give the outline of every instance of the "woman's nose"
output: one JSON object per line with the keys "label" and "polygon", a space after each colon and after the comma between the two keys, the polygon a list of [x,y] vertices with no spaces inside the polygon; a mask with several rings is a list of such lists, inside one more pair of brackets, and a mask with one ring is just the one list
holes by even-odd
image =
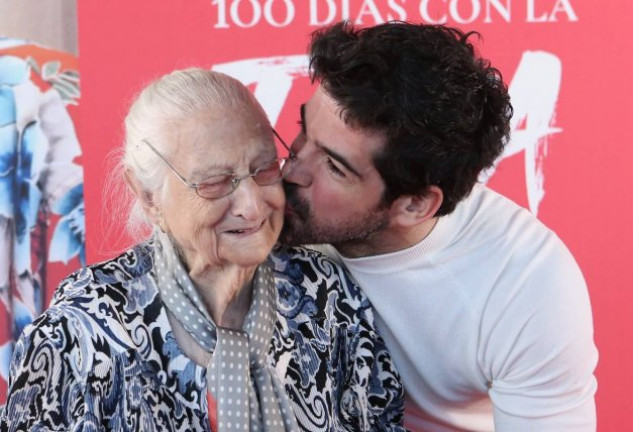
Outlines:
{"label": "woman's nose", "polygon": [[250,221],[257,221],[260,217],[263,204],[262,188],[267,186],[260,186],[254,181],[253,177],[246,177],[248,178],[241,179],[238,186],[231,195],[233,203],[231,211],[235,216],[238,216]]}

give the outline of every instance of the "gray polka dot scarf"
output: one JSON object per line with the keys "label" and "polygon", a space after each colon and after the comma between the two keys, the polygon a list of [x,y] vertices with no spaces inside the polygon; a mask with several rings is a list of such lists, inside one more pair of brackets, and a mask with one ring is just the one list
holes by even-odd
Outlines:
{"label": "gray polka dot scarf", "polygon": [[249,431],[297,431],[298,427],[294,413],[284,387],[267,358],[276,318],[275,299],[276,293],[271,269],[268,263],[261,264],[256,271],[253,282],[253,299],[241,331],[218,326],[213,322],[187,273],[172,247],[162,234],[155,244],[155,268],[158,287],[165,305],[199,345],[212,354],[212,358],[207,368],[207,385],[217,404],[218,432]]}

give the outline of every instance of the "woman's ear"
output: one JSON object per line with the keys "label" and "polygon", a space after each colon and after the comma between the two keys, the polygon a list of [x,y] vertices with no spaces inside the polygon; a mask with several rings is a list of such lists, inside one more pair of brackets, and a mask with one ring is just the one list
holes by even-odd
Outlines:
{"label": "woman's ear", "polygon": [[409,195],[404,195],[398,198],[392,203],[390,212],[392,213],[391,220],[401,226],[406,227],[412,227],[420,224],[434,217],[443,202],[443,194],[441,189],[436,186],[430,186],[427,190],[425,196]]}
{"label": "woman's ear", "polygon": [[156,224],[162,227],[161,222],[162,216],[159,208],[154,198],[155,194],[149,191],[145,190],[138,180],[133,172],[128,167],[124,173],[125,182],[139,201],[146,215],[152,223]]}

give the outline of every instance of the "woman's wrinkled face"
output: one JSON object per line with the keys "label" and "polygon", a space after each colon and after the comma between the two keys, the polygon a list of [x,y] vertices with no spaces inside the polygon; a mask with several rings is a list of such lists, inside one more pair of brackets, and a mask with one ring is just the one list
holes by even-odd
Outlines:
{"label": "woman's wrinkled face", "polygon": [[[163,190],[159,193],[158,220],[162,229],[170,235],[182,255],[191,272],[198,273],[212,268],[234,265],[247,267],[256,265],[264,261],[275,243],[282,227],[285,199],[281,182],[261,187],[250,177],[242,180],[234,191],[226,196],[214,199],[201,198],[194,189],[187,187],[172,171],[168,169]],[[245,108],[228,110],[218,113],[203,113],[182,123],[170,131],[172,150],[166,157],[179,173],[190,183],[196,183],[218,174],[232,173],[241,178],[277,158],[277,153],[269,123],[261,114]]]}

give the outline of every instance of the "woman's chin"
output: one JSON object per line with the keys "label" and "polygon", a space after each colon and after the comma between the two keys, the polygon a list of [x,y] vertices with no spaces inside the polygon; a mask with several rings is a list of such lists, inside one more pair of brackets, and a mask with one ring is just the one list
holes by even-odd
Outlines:
{"label": "woman's chin", "polygon": [[266,254],[258,253],[250,253],[243,255],[239,257],[236,257],[230,261],[232,264],[237,265],[241,267],[253,267],[257,266],[266,260],[271,249],[270,248]]}
{"label": "woman's chin", "polygon": [[224,248],[224,251],[220,250],[220,257],[222,261],[245,267],[258,265],[266,260],[272,249],[275,243],[268,239],[265,241],[245,242],[245,244],[237,245],[231,245],[230,247]]}

